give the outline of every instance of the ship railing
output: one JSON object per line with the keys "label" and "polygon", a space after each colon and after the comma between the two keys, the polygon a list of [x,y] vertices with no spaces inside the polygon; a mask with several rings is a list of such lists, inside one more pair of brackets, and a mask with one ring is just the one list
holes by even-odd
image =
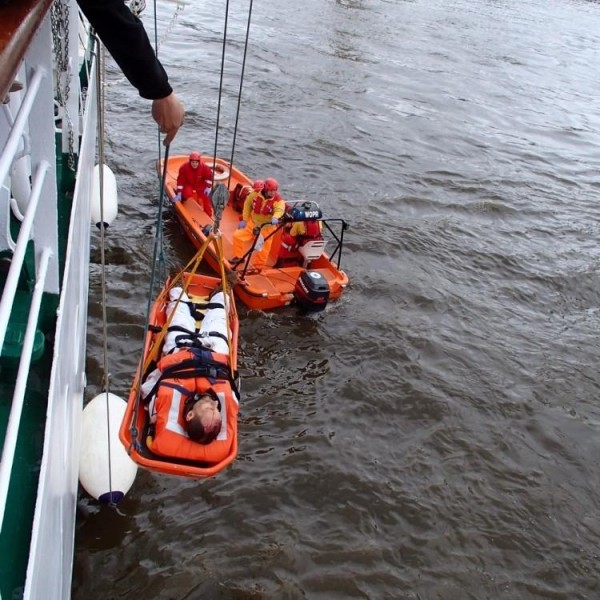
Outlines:
{"label": "ship railing", "polygon": [[[2,529],[24,402],[44,293],[59,294],[58,227],[55,137],[53,122],[53,108],[52,53],[48,51],[52,43],[51,24],[47,12],[51,2],[28,2],[15,3],[15,9],[3,17],[17,20],[21,24],[6,47],[0,48],[0,57],[11,61],[3,65],[3,75],[10,72],[10,80],[2,79],[2,93],[0,108],[0,225],[0,247],[5,263],[10,265],[4,276],[0,306],[0,355],[5,349],[11,316],[15,311],[21,282],[32,244],[35,263],[35,274],[29,273],[32,286],[29,297],[29,310],[18,334],[21,338],[17,373],[11,389],[13,396],[2,451],[0,466],[0,530]],[[21,183],[19,201],[14,193],[17,177],[16,164],[27,163],[27,170],[18,174]],[[43,198],[44,209],[39,210]]]}
{"label": "ship railing", "polygon": [[[2,526],[23,407],[35,336],[50,259],[54,251],[47,246],[38,249],[40,253],[35,284],[23,341],[22,350],[0,464],[0,530]],[[43,160],[38,163],[33,179],[27,208],[20,225],[19,232],[11,259],[10,267],[5,283],[0,304],[0,354],[3,348],[29,240],[30,240],[45,181],[51,166],[48,161]],[[44,70],[40,67],[34,72],[3,151],[0,157],[0,181],[5,181],[16,155],[44,75]]]}

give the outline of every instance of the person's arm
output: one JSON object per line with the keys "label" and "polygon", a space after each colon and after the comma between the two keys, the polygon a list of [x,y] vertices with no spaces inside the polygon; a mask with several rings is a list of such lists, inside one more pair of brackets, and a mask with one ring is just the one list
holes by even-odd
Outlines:
{"label": "person's arm", "polygon": [[154,52],[142,23],[129,9],[122,0],[77,0],[82,11],[126,77],[143,98],[153,100],[152,115],[159,126],[162,133],[166,133],[165,145],[169,145],[183,122],[184,110],[169,83],[167,74]]}
{"label": "person's arm", "polygon": [[210,186],[212,182],[213,174],[213,169],[203,162],[201,165],[202,171],[202,178],[204,179],[208,186]]}
{"label": "person's arm", "polygon": [[252,205],[254,200],[257,195],[257,192],[250,192],[246,198],[243,209],[243,220],[246,221],[250,220]]}
{"label": "person's arm", "polygon": [[160,378],[161,374],[161,369],[156,368],[147,376],[146,380],[142,383],[141,388],[141,396],[144,400],[152,390]]}
{"label": "person's arm", "polygon": [[186,171],[185,166],[185,162],[180,168],[178,172],[177,183],[177,188],[179,192],[184,187],[187,182]]}
{"label": "person's arm", "polygon": [[305,231],[304,223],[300,221],[296,221],[298,222],[294,222],[288,234],[295,238],[300,235],[304,235]]}
{"label": "person's arm", "polygon": [[169,96],[173,91],[169,84],[167,74],[155,54],[142,23],[129,9],[122,0],[77,0],[82,11],[98,34],[100,38],[129,81],[139,92],[143,98],[154,100]]}
{"label": "person's arm", "polygon": [[278,219],[282,218],[285,212],[285,201],[281,198],[274,203],[273,210],[273,217]]}

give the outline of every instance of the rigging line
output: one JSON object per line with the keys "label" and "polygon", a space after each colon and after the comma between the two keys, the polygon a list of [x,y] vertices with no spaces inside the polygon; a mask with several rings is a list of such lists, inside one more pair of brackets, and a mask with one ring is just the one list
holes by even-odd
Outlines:
{"label": "rigging line", "polygon": [[[215,139],[213,157],[214,167],[216,167],[217,150],[218,146],[218,140],[220,117],[223,90],[224,68],[225,57],[227,37],[229,5],[229,0],[227,0],[225,8],[225,18],[224,23],[223,38],[221,62],[220,77],[217,110],[215,133]],[[212,176],[211,187],[214,187],[215,168],[213,168],[213,174]]]}
{"label": "rigging line", "polygon": [[[176,311],[179,302],[191,283],[191,278],[187,278],[182,284],[182,291],[177,301],[166,322],[156,338],[152,340],[152,345],[148,345],[149,350],[145,360],[143,352],[139,362],[135,386],[136,400],[130,424],[130,429],[132,441],[129,447],[128,452],[130,453],[133,445],[137,444],[138,431],[136,426],[141,398],[142,377],[154,360],[158,360],[156,355],[161,348],[166,334]],[[205,250],[209,244],[210,238],[207,238],[196,254],[189,262],[169,283],[159,294],[156,300],[156,304],[163,302],[169,305],[168,296],[170,291],[176,286],[180,279],[184,280],[184,274],[192,264],[191,272],[195,274],[202,260]],[[146,323],[144,339],[144,351],[146,347],[146,343],[149,327],[149,316]]]}
{"label": "rigging line", "polygon": [[110,420],[109,394],[110,390],[110,379],[108,370],[107,319],[106,302],[107,298],[106,291],[105,233],[104,210],[104,113],[105,104],[102,75],[104,67],[104,48],[96,36],[97,58],[98,62],[96,71],[97,87],[97,107],[98,145],[100,200],[100,235],[101,257],[101,291],[103,342],[103,368],[104,390],[106,395],[108,464],[109,505],[114,507],[112,481],[112,470]]}
{"label": "rigging line", "polygon": [[[158,232],[162,230],[163,198],[167,172],[168,161],[170,146],[167,146],[165,150],[165,156],[163,164],[163,172],[160,187],[160,196],[161,200],[158,204],[158,213],[156,223],[156,234],[154,240],[154,246],[149,290],[142,342],[142,349],[141,356],[143,357],[149,328],[149,322],[156,277],[156,270],[157,256],[159,252],[158,246],[162,239]],[[141,381],[143,376],[143,359],[139,363],[139,370],[137,380],[140,384],[138,384],[135,407],[133,415],[132,423],[136,423],[141,392]],[[136,435],[132,435],[133,443],[137,438],[137,430]]]}
{"label": "rigging line", "polygon": [[[146,372],[150,365],[154,360],[158,361],[157,354],[158,350],[162,348],[163,342],[183,296],[187,293],[192,281],[191,277],[185,278],[184,275],[190,264],[194,263],[190,273],[196,274],[203,257],[205,249],[210,241],[206,240],[196,255],[177,276],[170,281],[169,285],[164,288],[159,295],[156,302],[164,302],[167,306],[167,311],[170,311],[168,318],[153,342],[153,344],[148,353],[144,362],[142,373]],[[179,279],[183,279],[182,286],[182,290],[172,310],[170,308],[169,294],[179,281]]]}
{"label": "rigging line", "polygon": [[158,34],[157,13],[157,2],[158,1],[154,0],[153,4],[154,10],[154,18],[153,16],[154,24],[154,37],[155,51],[157,58],[158,56]]}
{"label": "rigging line", "polygon": [[[162,226],[157,232],[159,238],[159,276],[163,281],[166,277],[166,265],[163,240]],[[153,4],[154,12],[153,18],[154,26],[154,39],[155,53],[158,58],[159,49],[158,32],[157,7],[157,1],[154,0]],[[157,132],[158,160],[160,165],[162,154],[162,148],[160,128],[157,123]],[[159,201],[162,205],[164,201],[164,181],[166,180],[166,176],[164,176],[160,183],[161,190],[160,191]],[[167,164],[166,156],[165,158],[165,164]]]}
{"label": "rigging line", "polygon": [[[243,85],[249,40],[253,4],[253,0],[250,0],[249,6],[248,19],[246,29],[246,33],[242,66],[240,77],[240,82],[238,94],[236,114],[230,160],[230,166],[233,166],[238,126],[241,104]],[[229,186],[233,169],[230,167],[230,173],[227,185]]]}
{"label": "rigging line", "polygon": [[222,287],[224,298],[224,304],[226,328],[227,339],[229,354],[229,370],[233,379],[234,377],[234,360],[233,337],[230,326],[230,317],[231,313],[234,309],[230,298],[228,280],[225,271],[223,247],[221,235],[219,231],[218,236],[212,234],[214,240],[213,242],[218,259],[220,268]]}

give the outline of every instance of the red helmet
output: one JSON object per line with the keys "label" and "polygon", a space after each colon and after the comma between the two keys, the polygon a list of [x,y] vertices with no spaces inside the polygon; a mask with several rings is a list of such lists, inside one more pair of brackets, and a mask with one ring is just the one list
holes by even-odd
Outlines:
{"label": "red helmet", "polygon": [[265,183],[263,180],[258,179],[253,182],[253,183],[252,187],[254,191],[259,192],[263,190]]}
{"label": "red helmet", "polygon": [[272,178],[267,178],[264,183],[264,190],[267,191],[277,191],[278,189],[278,183],[276,179]]}
{"label": "red helmet", "polygon": [[191,154],[190,152],[189,159],[190,161],[194,160],[195,161],[200,161],[201,159],[201,155],[197,152],[192,152]]}

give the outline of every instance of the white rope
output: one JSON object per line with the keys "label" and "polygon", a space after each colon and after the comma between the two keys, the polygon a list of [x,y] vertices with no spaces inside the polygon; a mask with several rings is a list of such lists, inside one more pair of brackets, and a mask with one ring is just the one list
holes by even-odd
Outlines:
{"label": "white rope", "polygon": [[105,107],[104,90],[102,83],[104,68],[104,48],[99,39],[97,39],[98,57],[97,79],[98,123],[98,152],[100,215],[101,276],[102,329],[103,333],[103,386],[106,397],[107,438],[108,460],[109,504],[112,504],[112,474],[110,416],[109,394],[110,390],[110,377],[108,363],[108,344],[106,298],[107,300],[106,284],[105,240],[104,199],[104,125]]}

